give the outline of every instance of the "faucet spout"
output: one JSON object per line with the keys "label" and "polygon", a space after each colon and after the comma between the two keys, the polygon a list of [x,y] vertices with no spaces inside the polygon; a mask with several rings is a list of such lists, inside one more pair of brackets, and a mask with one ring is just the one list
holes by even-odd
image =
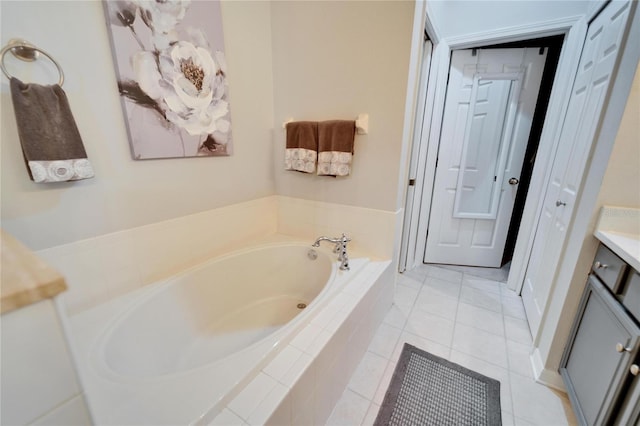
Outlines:
{"label": "faucet spout", "polygon": [[330,238],[325,236],[321,236],[311,245],[314,247],[319,247],[321,242],[324,241],[328,241],[332,243],[337,244],[341,242],[340,239],[336,238]]}
{"label": "faucet spout", "polygon": [[344,270],[350,270],[347,249],[347,243],[352,240],[343,233],[341,237],[337,238],[331,238],[324,236],[319,237],[312,245],[314,247],[319,247],[322,241],[327,241],[331,243],[335,244],[334,253],[338,253],[338,259],[341,263],[339,269]]}

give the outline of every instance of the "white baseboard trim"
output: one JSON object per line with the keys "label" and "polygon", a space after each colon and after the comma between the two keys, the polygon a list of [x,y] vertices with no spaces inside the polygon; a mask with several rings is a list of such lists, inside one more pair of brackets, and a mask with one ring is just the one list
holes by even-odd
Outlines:
{"label": "white baseboard trim", "polygon": [[538,348],[535,348],[530,356],[530,360],[533,371],[534,378],[537,382],[562,392],[566,393],[566,389],[562,380],[561,376],[558,372],[545,368]]}

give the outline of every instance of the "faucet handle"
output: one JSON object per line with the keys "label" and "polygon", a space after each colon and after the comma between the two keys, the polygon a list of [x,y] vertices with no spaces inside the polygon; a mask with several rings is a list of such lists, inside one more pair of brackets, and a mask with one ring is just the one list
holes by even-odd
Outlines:
{"label": "faucet handle", "polygon": [[348,237],[343,233],[342,232],[341,240],[343,243],[350,242],[352,239]]}

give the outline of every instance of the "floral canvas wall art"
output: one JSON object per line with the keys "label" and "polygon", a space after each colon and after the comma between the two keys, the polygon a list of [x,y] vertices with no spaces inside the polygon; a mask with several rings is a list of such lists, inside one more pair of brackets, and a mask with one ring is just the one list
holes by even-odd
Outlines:
{"label": "floral canvas wall art", "polygon": [[133,157],[137,159],[167,158],[201,156],[225,156],[233,154],[228,87],[220,6],[219,0],[135,0],[127,1],[105,0],[104,4],[117,70],[118,89],[122,100]]}

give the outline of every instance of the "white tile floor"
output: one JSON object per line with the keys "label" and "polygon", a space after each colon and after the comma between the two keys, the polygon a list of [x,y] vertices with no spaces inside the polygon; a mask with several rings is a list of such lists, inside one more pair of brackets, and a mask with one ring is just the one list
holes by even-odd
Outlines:
{"label": "white tile floor", "polygon": [[456,269],[422,265],[412,271],[398,275],[398,283],[392,308],[377,331],[367,351],[328,420],[326,425],[372,425],[382,401],[404,343],[408,343],[500,381],[501,393],[502,420],[504,425],[571,425],[577,424],[565,394],[537,383],[533,380],[529,357],[532,342],[521,298],[505,287],[506,274],[486,269]]}

